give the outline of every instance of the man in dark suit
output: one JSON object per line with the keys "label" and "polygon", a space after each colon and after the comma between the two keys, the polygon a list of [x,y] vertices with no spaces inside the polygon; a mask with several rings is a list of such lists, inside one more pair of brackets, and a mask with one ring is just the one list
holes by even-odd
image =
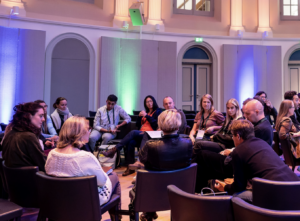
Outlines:
{"label": "man in dark suit", "polygon": [[231,153],[233,170],[234,180],[232,184],[226,184],[223,182],[216,180],[215,188],[221,191],[226,191],[230,194],[242,198],[252,203],[251,179],[255,177],[277,181],[299,181],[299,178],[294,173],[278,156],[264,140],[254,137],[254,126],[247,120],[233,121],[230,129],[233,135],[233,139],[236,149]]}

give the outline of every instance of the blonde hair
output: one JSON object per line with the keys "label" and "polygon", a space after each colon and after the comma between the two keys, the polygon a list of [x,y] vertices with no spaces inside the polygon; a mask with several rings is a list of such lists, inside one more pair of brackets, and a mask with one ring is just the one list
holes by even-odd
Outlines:
{"label": "blonde hair", "polygon": [[226,118],[225,125],[227,125],[230,121],[230,117],[228,113],[227,112],[227,105],[230,104],[234,105],[236,109],[236,113],[234,119],[232,120],[235,120],[242,117],[242,113],[238,102],[236,99],[232,98],[228,100],[226,104]]}
{"label": "blonde hair", "polygon": [[169,109],[171,110],[166,110],[161,113],[158,118],[158,125],[160,129],[164,132],[170,133],[175,131],[178,130],[181,125],[181,116],[177,110],[173,109]]}
{"label": "blonde hair", "polygon": [[82,139],[82,138],[88,131],[88,125],[85,117],[77,116],[73,116],[69,118],[64,122],[64,123],[59,134],[59,142],[58,140],[57,148],[64,148],[70,145],[77,148],[81,148],[85,143]]}
{"label": "blonde hair", "polygon": [[283,117],[287,117],[289,110],[292,106],[293,102],[292,100],[283,100],[280,105],[279,111],[276,122],[275,128],[278,132],[279,130],[279,128]]}
{"label": "blonde hair", "polygon": [[212,113],[210,112],[214,111],[213,100],[212,96],[210,94],[206,94],[202,96],[200,102],[200,114],[202,115],[204,114],[204,110],[202,106],[203,99],[206,98],[211,102],[211,107],[209,112]]}

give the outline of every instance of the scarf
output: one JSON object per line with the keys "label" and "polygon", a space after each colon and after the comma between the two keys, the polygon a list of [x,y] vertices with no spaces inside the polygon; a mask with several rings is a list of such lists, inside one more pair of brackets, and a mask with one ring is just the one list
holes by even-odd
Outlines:
{"label": "scarf", "polygon": [[57,108],[56,108],[54,112],[51,115],[52,119],[56,129],[57,130],[61,128],[61,120],[59,115],[63,115],[64,117],[64,121],[65,121],[70,117],[73,115],[70,113],[68,108],[67,107],[65,111],[64,111]]}

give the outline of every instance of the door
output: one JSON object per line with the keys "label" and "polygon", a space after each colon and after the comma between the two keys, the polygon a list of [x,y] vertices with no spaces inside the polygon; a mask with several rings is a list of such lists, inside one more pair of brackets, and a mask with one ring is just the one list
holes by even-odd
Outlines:
{"label": "door", "polygon": [[191,110],[195,111],[199,111],[200,107],[199,103],[200,101],[202,96],[208,93],[209,93],[210,89],[209,87],[210,83],[209,78],[209,66],[207,65],[202,65],[193,64],[189,65],[183,65],[182,76],[182,109],[184,110],[191,111]]}
{"label": "door", "polygon": [[300,66],[298,65],[291,65],[289,66],[290,74],[291,83],[290,81],[290,87],[292,91],[298,91],[296,92],[300,91],[299,88],[300,84],[299,79],[300,81],[299,74]]}

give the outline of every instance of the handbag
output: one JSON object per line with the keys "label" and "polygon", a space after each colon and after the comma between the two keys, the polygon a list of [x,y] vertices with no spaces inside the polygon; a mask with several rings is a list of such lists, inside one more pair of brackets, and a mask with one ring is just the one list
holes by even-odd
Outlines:
{"label": "handbag", "polygon": [[102,152],[107,151],[115,147],[115,145],[101,145],[100,147],[99,145],[98,152],[96,158],[97,158],[102,167],[112,167],[112,169],[114,169],[119,166],[120,162],[120,158],[119,151],[116,152],[113,158],[105,157],[102,153]]}
{"label": "handbag", "polygon": [[290,132],[289,135],[289,140],[291,145],[291,149],[292,153],[296,159],[300,158],[300,150],[299,137],[295,137],[295,139],[291,134]]}

